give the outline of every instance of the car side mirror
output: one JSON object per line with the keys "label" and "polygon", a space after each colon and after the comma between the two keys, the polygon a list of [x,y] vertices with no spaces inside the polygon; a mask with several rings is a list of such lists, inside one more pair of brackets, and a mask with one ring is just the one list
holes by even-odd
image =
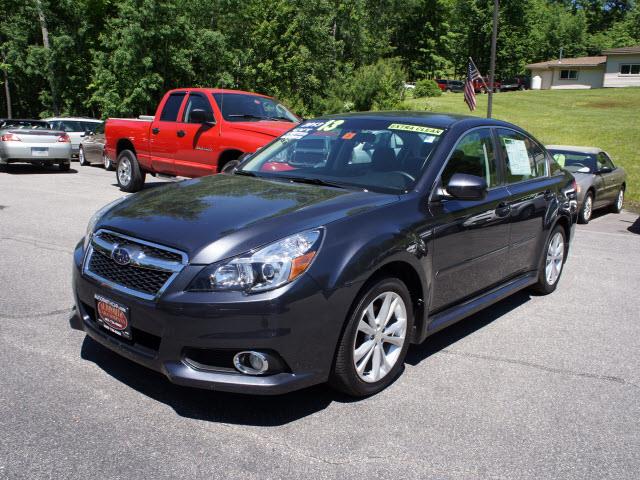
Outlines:
{"label": "car side mirror", "polygon": [[215,125],[215,121],[212,117],[211,113],[206,111],[202,109],[193,109],[190,113],[190,122],[193,123],[203,124],[211,126]]}
{"label": "car side mirror", "polygon": [[612,168],[608,167],[603,167],[598,170],[599,175],[600,174],[603,174],[612,172]]}
{"label": "car side mirror", "polygon": [[478,176],[459,173],[455,173],[450,179],[446,187],[447,193],[453,197],[460,200],[483,200],[486,196],[488,187],[485,179]]}

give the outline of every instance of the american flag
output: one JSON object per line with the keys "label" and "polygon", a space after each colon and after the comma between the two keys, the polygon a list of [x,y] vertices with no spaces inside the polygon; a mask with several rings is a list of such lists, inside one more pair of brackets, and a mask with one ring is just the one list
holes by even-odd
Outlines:
{"label": "american flag", "polygon": [[476,109],[477,105],[475,92],[473,82],[477,79],[482,79],[482,77],[471,59],[469,59],[467,71],[467,78],[465,83],[464,92],[464,100],[467,104],[470,110],[473,111]]}

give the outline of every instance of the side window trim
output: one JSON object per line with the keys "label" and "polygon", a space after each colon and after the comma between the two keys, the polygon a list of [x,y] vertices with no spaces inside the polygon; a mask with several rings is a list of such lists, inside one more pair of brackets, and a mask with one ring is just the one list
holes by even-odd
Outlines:
{"label": "side window trim", "polygon": [[[442,175],[455,151],[456,151],[459,145],[465,138],[468,134],[477,130],[489,130],[491,137],[493,138],[492,126],[485,125],[471,128],[463,132],[449,151],[445,160],[439,170],[433,185],[430,190],[429,201],[432,201],[438,194],[438,184],[441,184]],[[489,191],[496,189],[502,188],[503,186],[500,181],[499,166],[499,162],[495,165],[498,176],[498,183],[494,186],[487,189]],[[494,163],[498,161],[494,153]],[[494,143],[494,149],[495,147],[495,141]]]}
{"label": "side window trim", "polygon": [[[542,144],[529,135],[507,126],[501,126],[497,127],[494,127],[496,138],[499,148],[500,146],[498,155],[502,158],[502,162],[504,165],[504,185],[506,186],[523,184],[534,181],[550,178],[550,155],[546,149],[542,145]],[[507,180],[507,160],[504,156],[501,147],[498,129],[508,130],[520,135],[528,139],[539,148],[541,149],[545,156],[545,174],[541,176],[510,183]]]}
{"label": "side window trim", "polygon": [[204,93],[198,91],[189,92],[187,96],[186,94],[186,99],[181,107],[178,118],[179,118],[178,123],[182,123],[189,124],[186,120],[187,109],[191,97],[194,96],[201,98],[204,102],[208,104],[214,121],[216,121],[216,117],[214,107],[213,109],[212,103]]}
{"label": "side window trim", "polygon": [[[172,92],[167,98],[164,104],[160,113],[160,118],[157,119],[158,122],[171,123],[178,123],[178,119],[180,118],[180,114],[184,106],[185,101],[188,96],[186,91],[178,91],[176,92]],[[176,118],[173,120],[163,120],[162,117],[164,113],[166,107],[170,100],[173,96],[180,96],[182,97],[176,113]]]}

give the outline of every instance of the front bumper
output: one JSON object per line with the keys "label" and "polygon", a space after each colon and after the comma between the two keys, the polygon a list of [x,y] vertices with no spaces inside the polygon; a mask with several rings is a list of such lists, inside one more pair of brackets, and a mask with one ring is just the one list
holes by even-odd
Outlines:
{"label": "front bumper", "polygon": [[[76,310],[70,321],[71,327],[83,331],[97,342],[126,358],[163,374],[172,382],[181,385],[223,391],[254,394],[280,394],[327,381],[331,368],[335,349],[348,308],[333,300],[330,308],[328,298],[311,277],[306,275],[289,285],[267,294],[249,296],[238,294],[240,301],[224,300],[214,304],[216,294],[180,291],[194,272],[186,272],[188,279],[178,276],[158,301],[148,301],[121,293],[82,275],[83,248],[81,242],[74,253],[73,284]],[[246,350],[268,351],[280,358],[284,367],[281,371],[266,376],[249,376],[231,369],[209,368],[196,368],[188,358],[190,349],[231,352]],[[127,306],[130,313],[129,321],[133,328],[133,337],[130,342],[112,334],[95,323],[95,297],[96,293]]]}

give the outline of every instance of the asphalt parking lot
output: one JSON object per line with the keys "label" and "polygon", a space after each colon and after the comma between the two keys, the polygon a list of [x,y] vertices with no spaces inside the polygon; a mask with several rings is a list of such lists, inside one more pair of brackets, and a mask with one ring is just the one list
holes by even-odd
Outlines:
{"label": "asphalt parking lot", "polygon": [[[115,186],[115,173],[73,163],[70,174],[16,165],[0,178],[0,478],[297,478],[493,479],[558,478],[637,478],[640,467],[640,316],[638,309],[640,282],[640,219],[632,213],[598,215],[589,225],[579,226],[559,288],[552,296],[536,297],[523,292],[440,333],[410,351],[404,374],[389,389],[369,399],[354,401],[322,386],[279,397],[261,398],[174,387],[164,377],[122,359],[67,326],[72,300],[70,278],[72,252],[94,210],[123,194]],[[150,188],[162,188],[159,182],[150,181]]]}

